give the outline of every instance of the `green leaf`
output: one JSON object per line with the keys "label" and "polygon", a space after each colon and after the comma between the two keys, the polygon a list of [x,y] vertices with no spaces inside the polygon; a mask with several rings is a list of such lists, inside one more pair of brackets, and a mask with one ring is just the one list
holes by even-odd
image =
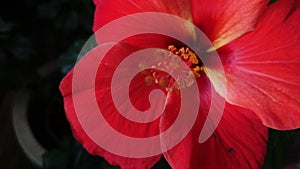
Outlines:
{"label": "green leaf", "polygon": [[286,165],[288,164],[287,160],[290,160],[289,155],[291,151],[293,148],[293,144],[297,138],[295,137],[299,137],[299,131],[296,130],[292,131],[281,131],[270,129],[269,130],[269,137],[267,149],[267,152],[263,169],[278,169],[282,168]]}

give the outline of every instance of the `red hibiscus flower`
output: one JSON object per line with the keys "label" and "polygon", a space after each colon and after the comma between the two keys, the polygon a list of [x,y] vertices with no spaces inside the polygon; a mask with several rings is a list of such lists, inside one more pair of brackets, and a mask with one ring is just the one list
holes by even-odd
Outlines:
{"label": "red hibiscus flower", "polygon": [[[176,119],[181,99],[179,95],[178,86],[188,87],[193,83],[197,83],[201,100],[197,118],[195,123],[189,132],[176,146],[165,152],[154,156],[139,158],[123,157],[108,151],[97,144],[85,131],[77,117],[73,97],[84,97],[88,88],[80,90],[76,93],[72,92],[72,87],[73,70],[66,76],[61,83],[60,89],[64,98],[66,114],[71,125],[74,136],[91,154],[102,156],[110,163],[125,168],[151,168],[163,155],[172,168],[210,169],[221,168],[252,168],[257,169],[262,167],[264,160],[268,135],[268,127],[283,130],[294,129],[300,127],[300,66],[300,51],[298,47],[300,43],[300,2],[295,0],[280,0],[268,6],[268,0],[237,1],[225,0],[221,1],[215,0],[192,0],[188,1],[172,0],[143,1],[137,0],[95,0],[96,7],[94,27],[95,32],[110,22],[127,15],[144,12],[157,12],[175,15],[193,23],[206,34],[212,43],[213,47],[206,50],[208,54],[212,50],[218,51],[226,76],[221,77],[221,70],[217,67],[203,65],[197,54],[180,42],[168,37],[154,34],[137,35],[126,39],[116,45],[106,54],[97,71],[95,82],[95,94],[98,106],[106,120],[115,130],[130,137],[142,138],[155,136],[159,133],[167,130]],[[152,106],[147,98],[153,89],[162,89],[166,96],[165,107],[163,114],[149,123],[139,123],[131,121],[120,115],[111,95],[111,87],[113,74],[122,60],[131,53],[143,48],[152,48],[154,47],[168,50],[181,59],[190,67],[191,73],[195,78],[195,82],[183,78],[183,83],[176,86],[173,79],[163,72],[148,69],[135,76],[129,87],[130,101],[135,108],[144,111]],[[207,117],[211,100],[211,93],[215,91],[226,100],[223,116],[212,136],[203,143],[199,143],[199,136]],[[95,131],[101,128],[100,124],[93,124]],[[162,139],[161,143],[163,147],[166,140]],[[117,143],[114,139],[107,142]],[[102,139],[107,139],[104,132]],[[189,116],[189,112],[185,112],[185,116]],[[101,37],[97,37],[99,42],[101,41]],[[123,90],[121,83],[119,90]],[[225,78],[225,84],[221,81]]]}

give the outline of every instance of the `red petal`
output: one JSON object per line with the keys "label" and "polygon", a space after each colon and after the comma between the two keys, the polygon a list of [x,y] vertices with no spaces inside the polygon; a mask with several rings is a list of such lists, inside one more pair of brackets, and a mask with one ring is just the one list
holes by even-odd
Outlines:
{"label": "red petal", "polygon": [[[198,141],[200,133],[207,115],[210,99],[209,81],[206,79],[202,79],[198,81],[200,93],[201,103],[197,120],[189,134],[175,147],[164,154],[165,158],[174,169],[197,169],[201,168],[208,169],[214,169],[218,168],[225,169],[237,168],[250,169],[257,169],[262,168],[266,151],[266,147],[268,135],[268,131],[267,127],[263,126],[262,123],[254,113],[250,111],[237,106],[231,105],[227,103],[224,112],[222,119],[213,135],[205,142],[201,144]],[[163,116],[161,127],[164,129],[166,124],[175,117],[167,116]],[[165,143],[163,139],[161,143]]]}
{"label": "red petal", "polygon": [[159,156],[137,159],[139,158],[128,158],[119,156],[111,153],[98,146],[94,141],[90,138],[82,127],[79,121],[75,111],[74,106],[72,95],[67,94],[70,93],[72,89],[72,72],[70,72],[63,80],[61,83],[60,89],[61,91],[64,96],[64,102],[66,114],[68,120],[71,125],[71,127],[73,134],[77,141],[81,143],[86,150],[91,154],[101,156],[105,158],[110,164],[120,166],[125,169],[137,168],[142,169],[146,168],[150,168],[161,158],[160,154]]}
{"label": "red petal", "polygon": [[94,0],[95,5],[96,3],[96,8],[94,20],[94,25],[93,30],[96,32],[99,28],[112,21],[121,17],[136,13],[145,12],[159,12],[172,14],[183,18],[191,21],[190,5],[189,1],[185,2],[178,0],[158,0],[154,1],[134,0]]}
{"label": "red petal", "polygon": [[266,7],[269,0],[257,0],[247,1],[225,0],[220,1],[218,0],[192,0],[192,9],[194,21],[197,26],[208,36],[213,43],[214,47],[218,48],[248,32],[254,30],[257,20]]}
{"label": "red petal", "polygon": [[[112,78],[115,73],[116,69],[123,60],[130,54],[140,49],[139,47],[146,48],[167,48],[167,42],[171,39],[158,35],[143,35],[144,41],[140,42],[138,47],[130,45],[122,42],[114,46],[104,57],[96,71],[97,73],[95,79],[91,79],[93,73],[89,65],[84,65],[84,79],[77,84],[75,86],[76,90],[72,89],[72,82],[73,70],[68,74],[61,83],[60,89],[64,97],[65,108],[66,114],[72,128],[74,137],[92,154],[98,155],[103,157],[112,164],[122,166],[122,168],[149,168],[155,164],[160,159],[161,155],[159,155],[147,158],[128,158],[119,156],[109,152],[98,146],[92,138],[87,133],[78,119],[78,115],[75,111],[75,107],[74,98],[79,98],[86,101],[83,103],[86,109],[84,115],[79,118],[89,119],[91,123],[99,125],[99,129],[94,126],[95,130],[101,130],[104,135],[103,139],[116,146],[120,147],[120,145],[114,144],[121,140],[112,140],[105,136],[109,134],[106,130],[102,131],[101,124],[93,123],[94,122],[90,115],[93,110],[88,106],[91,101],[90,98],[86,98],[86,93],[93,92],[94,88],[92,85],[95,85],[95,93],[97,101],[97,106],[104,117],[106,122],[117,132],[130,137],[141,138],[150,137],[159,134],[159,126],[160,118],[156,118],[152,122],[144,123],[140,123],[128,120],[119,113],[116,107],[111,94],[111,86]],[[145,79],[145,75],[143,73],[139,73],[131,82],[129,89],[131,103],[137,110],[144,111],[151,107],[148,97],[151,91],[158,88],[160,86],[146,86]],[[76,66],[86,63],[91,64],[97,64],[97,61],[89,59],[96,54],[98,57],[99,52],[102,52],[102,47],[98,47],[91,51],[79,61]],[[123,92],[127,90],[121,82],[116,87],[116,92]],[[137,35],[126,40],[126,42],[135,42],[141,37]],[[173,106],[171,105],[166,107],[166,113],[172,113]],[[125,103],[126,99],[121,106],[126,108],[129,104]],[[153,100],[160,103],[160,107],[163,103],[163,100]],[[86,81],[92,81],[92,83],[86,86]],[[159,104],[155,104],[153,108],[157,108]],[[124,76],[126,76],[126,70]]]}
{"label": "red petal", "polygon": [[257,114],[266,126],[277,129],[292,129],[300,127],[300,54],[299,48],[300,44],[300,2],[292,0],[280,0],[270,6],[259,22],[256,30],[232,42],[219,51],[222,58],[224,60],[227,84],[226,99],[230,102],[250,109]]}
{"label": "red petal", "polygon": [[[131,137],[150,137],[157,134],[160,131],[158,130],[159,118],[149,123],[137,123],[128,120],[119,114],[114,105],[111,95],[110,87],[111,83],[112,74],[114,70],[119,63],[125,57],[136,49],[128,46],[124,47],[117,46],[112,49],[102,61],[96,77],[96,86],[95,90],[98,105],[106,121],[118,132]],[[89,153],[103,157],[110,163],[114,165],[119,165],[123,168],[138,168],[142,169],[147,168],[151,168],[161,157],[161,155],[145,158],[132,158],[122,157],[109,152],[98,146],[86,132],[78,119],[75,109],[73,98],[75,95],[80,96],[84,96],[86,92],[89,92],[92,88],[82,85],[82,88],[75,93],[72,94],[72,82],[73,70],[61,81],[60,89],[64,98],[65,109],[67,117],[71,125],[74,137],[82,144]],[[144,110],[148,109],[149,105],[147,102],[147,96],[154,87],[145,88],[144,78],[142,75],[138,75],[130,87],[131,100],[137,109]],[[87,106],[86,115],[84,118],[88,118],[90,111]],[[104,136],[103,138],[112,143],[118,142],[118,140],[108,140]],[[89,58],[89,53],[78,64],[82,63],[84,59]],[[127,90],[122,88],[122,84],[120,84],[120,90]],[[96,124],[99,125],[99,130],[101,130],[101,124]],[[143,87],[139,87],[143,84]],[[120,146],[119,144],[114,146]]]}

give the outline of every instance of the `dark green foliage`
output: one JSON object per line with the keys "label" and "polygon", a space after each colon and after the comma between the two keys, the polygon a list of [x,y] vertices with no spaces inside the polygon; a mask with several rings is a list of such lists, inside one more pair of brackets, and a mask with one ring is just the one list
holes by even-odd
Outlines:
{"label": "dark green foliage", "polygon": [[269,136],[267,152],[265,159],[264,169],[280,169],[288,165],[297,163],[300,158],[299,154],[300,150],[299,144],[300,134],[300,130],[288,131],[281,131],[270,129],[269,130]]}
{"label": "dark green foliage", "polygon": [[44,156],[44,169],[118,169],[118,167],[113,167],[107,164],[104,159],[94,156],[90,155],[84,150],[80,144],[76,142],[70,137],[65,137],[61,142],[60,147],[51,151],[47,152]]}
{"label": "dark green foliage", "polygon": [[[0,14],[0,69],[1,67],[0,81],[2,82],[0,92],[21,88],[27,88],[41,79],[36,76],[39,68],[48,63],[54,61],[58,61],[62,58],[69,60],[73,65],[80,50],[80,46],[92,35],[93,15],[94,10],[92,1],[80,0],[53,0],[49,1],[43,0],[39,1],[35,0],[29,1],[20,1],[16,4],[8,2],[4,5],[1,5]],[[64,68],[66,63],[62,63]],[[72,55],[69,54],[72,49]],[[59,75],[62,78],[64,74]]]}
{"label": "dark green foliage", "polygon": [[278,0],[270,0],[270,3],[268,4],[271,4],[277,1]]}

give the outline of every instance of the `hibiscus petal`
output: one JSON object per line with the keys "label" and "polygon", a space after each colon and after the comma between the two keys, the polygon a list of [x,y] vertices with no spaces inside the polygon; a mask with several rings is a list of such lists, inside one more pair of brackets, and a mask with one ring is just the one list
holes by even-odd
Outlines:
{"label": "hibiscus petal", "polygon": [[[88,136],[86,132],[81,125],[79,121],[75,111],[74,106],[72,95],[64,95],[69,92],[70,92],[71,86],[72,76],[72,72],[70,72],[64,79],[61,84],[61,88],[60,86],[61,91],[64,96],[64,105],[67,117],[68,120],[71,125],[71,127],[73,135],[77,141],[81,143],[86,150],[91,154],[93,155],[97,155],[105,158],[111,165],[115,165],[120,166],[125,169],[137,168],[141,169],[150,168],[162,157],[160,155],[152,157],[146,158],[128,158],[119,156],[111,153],[107,151],[99,146]],[[113,119],[109,119],[107,120],[111,120]],[[133,132],[135,131],[130,131]],[[107,138],[102,138],[105,139]]]}
{"label": "hibiscus petal", "polygon": [[193,14],[194,22],[199,28],[203,30],[213,43],[215,49],[216,49],[224,45],[246,33],[250,31],[254,30],[257,20],[266,7],[269,0],[256,0],[246,1],[224,0],[192,0],[192,10]]}
{"label": "hibiscus petal", "polygon": [[[224,67],[226,74],[226,99],[230,102],[250,109],[257,114],[266,126],[273,128],[282,130],[300,128],[300,122],[300,52],[299,48],[300,44],[300,2],[292,0],[282,0],[273,3],[259,21],[256,30],[232,42],[223,48],[219,50],[221,58],[224,62]],[[217,87],[218,80],[213,80],[214,86]],[[218,91],[223,90],[219,88]]]}
{"label": "hibiscus petal", "polygon": [[[93,155],[97,155],[103,157],[112,165],[122,166],[120,167],[123,169],[128,169],[135,168],[140,169],[151,168],[154,164],[158,162],[161,157],[159,154],[159,156],[137,159],[139,158],[128,158],[119,156],[111,153],[98,146],[86,133],[82,127],[77,117],[74,107],[73,99],[72,96],[65,96],[64,99],[64,105],[67,117],[68,120],[71,125],[71,127],[73,135],[78,142],[82,144],[85,149],[91,154]],[[61,89],[63,93],[68,89],[65,88],[71,88],[70,86],[72,74],[69,74],[64,80],[62,83]],[[107,138],[102,138],[105,139]]]}
{"label": "hibiscus petal", "polygon": [[[213,169],[219,168],[226,169],[236,168],[251,169],[257,169],[262,168],[266,152],[266,148],[268,135],[268,129],[262,123],[258,117],[252,112],[243,108],[229,104],[229,103],[226,104],[223,116],[215,132],[207,141],[202,144],[198,142],[199,135],[203,127],[205,119],[206,119],[210,101],[210,88],[209,81],[204,78],[198,80],[201,102],[198,117],[196,122],[189,134],[176,146],[164,154],[166,159],[173,169],[199,169],[197,168]],[[161,125],[161,129],[165,129],[166,125],[175,118],[174,116],[163,116]],[[175,93],[172,97],[178,97]],[[163,139],[161,143],[165,143]]]}
{"label": "hibiscus petal", "polygon": [[[111,86],[112,74],[119,63],[125,57],[137,49],[128,46],[124,47],[123,45],[118,45],[112,49],[103,60],[99,67],[95,81],[95,92],[98,106],[106,120],[116,131],[125,135],[139,138],[150,137],[159,133],[158,124],[159,126],[159,118],[149,123],[137,123],[129,120],[120,115],[114,104],[111,94]],[[157,155],[152,157],[142,158],[130,158],[119,156],[109,152],[98,145],[94,141],[83,127],[78,118],[78,115],[75,110],[74,97],[82,97],[83,101],[86,93],[94,89],[89,86],[82,85],[81,88],[76,88],[76,92],[72,92],[73,70],[61,81],[60,89],[64,98],[65,111],[69,122],[70,122],[74,137],[82,144],[89,153],[104,157],[111,165],[118,165],[124,168],[138,168],[142,169],[147,168],[151,168],[161,157],[161,155]],[[130,87],[130,97],[133,105],[142,111],[147,110],[150,106],[146,96],[153,90],[153,87],[147,87],[145,83],[143,74],[135,77],[134,81]],[[80,118],[89,118],[91,111],[87,106],[85,116]],[[123,84],[119,84],[116,91],[125,91]],[[113,144],[121,140],[108,140],[109,138],[102,137],[103,139]],[[78,64],[84,63],[84,60],[90,57],[88,53]],[[94,130],[101,130],[101,124],[96,124],[100,127]],[[108,135],[107,134],[102,131],[103,135]],[[117,144],[114,146],[121,146],[123,145]],[[90,72],[86,72],[88,76]],[[90,103],[90,100],[86,101]]]}
{"label": "hibiscus petal", "polygon": [[[136,45],[129,45],[126,42],[136,42],[142,35],[138,35],[129,38],[113,46],[104,57],[99,66],[97,61],[89,58],[99,58],[99,54],[103,53],[106,47],[105,44],[100,45],[89,52],[77,63],[77,73],[82,71],[83,75],[82,79],[75,78],[78,83],[72,84],[74,80],[74,69],[61,81],[60,89],[64,97],[65,109],[67,117],[71,125],[74,137],[92,154],[98,155],[103,157],[110,163],[114,165],[119,165],[123,168],[149,168],[155,164],[161,157],[160,143],[158,146],[159,150],[158,155],[149,155],[148,158],[128,158],[119,156],[109,152],[96,144],[98,140],[104,140],[115,147],[121,147],[117,140],[109,139],[110,132],[101,130],[103,125],[96,121],[91,115],[97,109],[101,110],[101,113],[107,123],[116,131],[132,138],[148,138],[159,134],[159,125],[160,119],[156,115],[152,122],[140,123],[128,120],[124,116],[120,114],[111,95],[112,91],[112,78],[121,62],[131,54],[143,48],[166,48],[168,43],[171,39],[160,35],[143,35],[143,41]],[[125,101],[121,103],[119,108],[127,108],[132,104],[137,110],[143,111],[147,110],[151,107],[158,108],[164,106],[164,100],[159,99],[153,100],[150,94],[153,89],[161,89],[160,85],[148,86],[145,82],[147,74],[141,72],[133,78],[130,84],[128,92],[123,83],[118,83],[114,88],[115,93],[129,92],[131,104]],[[93,132],[100,132],[96,139],[89,134],[82,124],[82,119],[80,122],[78,118],[87,120],[91,124],[97,125],[92,128]],[[75,109],[78,110],[78,100],[75,105],[74,98],[83,100],[82,105],[85,109],[83,114],[78,115]],[[93,109],[89,106],[94,98],[86,97],[88,93],[94,92],[96,96],[97,107]],[[174,105],[170,104],[165,109],[165,113],[172,113]],[[123,77],[127,77],[127,71],[123,71]],[[141,61],[149,64],[149,59]],[[125,114],[130,114],[132,109],[126,109],[129,111]],[[133,149],[127,150],[129,152],[134,152]],[[91,68],[96,66],[96,71]],[[172,40],[173,44],[178,43]],[[78,67],[82,67],[78,72]],[[142,149],[134,147],[134,149]],[[109,47],[111,44],[107,44]]]}
{"label": "hibiscus petal", "polygon": [[158,0],[154,1],[134,0],[93,0],[96,6],[93,29],[95,33],[98,29],[112,21],[121,17],[136,13],[145,12],[159,12],[171,14],[178,16],[191,21],[192,20],[190,6],[190,1],[172,0]]}

